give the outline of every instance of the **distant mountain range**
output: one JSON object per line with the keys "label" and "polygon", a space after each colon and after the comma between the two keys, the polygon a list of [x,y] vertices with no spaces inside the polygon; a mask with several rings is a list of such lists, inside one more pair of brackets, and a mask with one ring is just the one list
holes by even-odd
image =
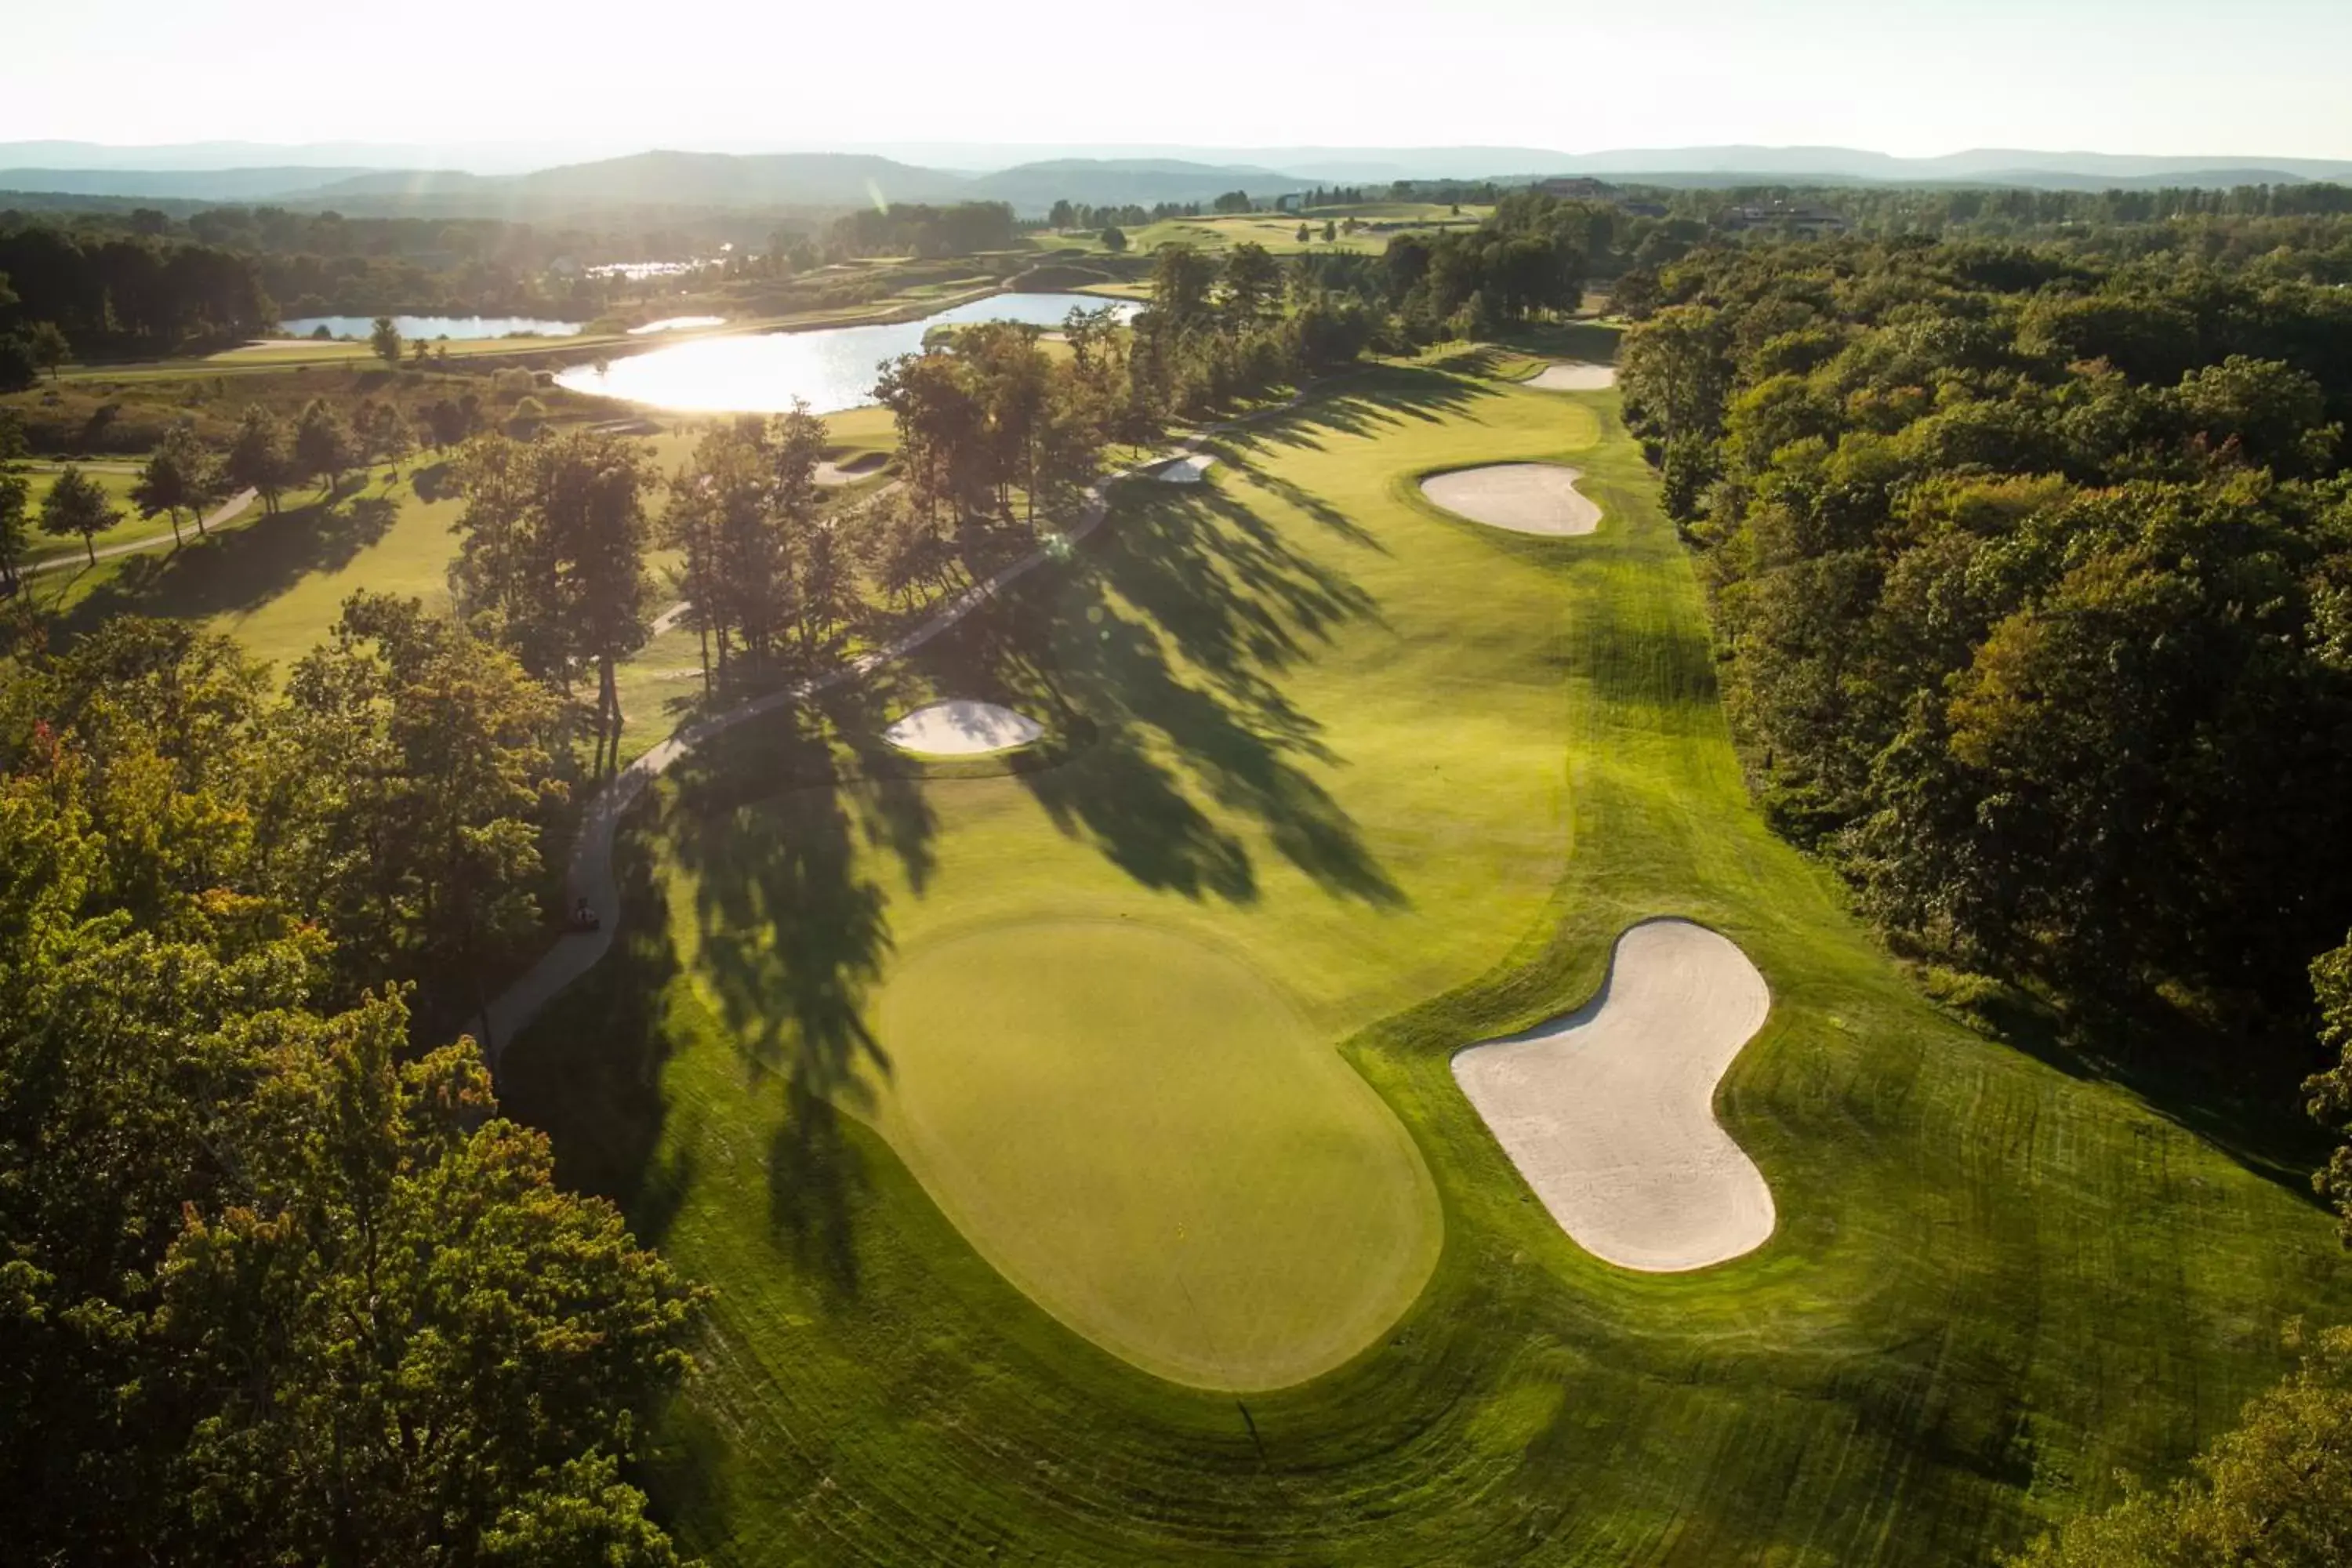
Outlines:
{"label": "distant mountain range", "polygon": [[1395,179],[1601,177],[1676,184],[1961,184],[2067,189],[2352,181],[2352,161],[2289,157],[2159,156],[1986,149],[1915,159],[1848,148],[1728,146],[1570,153],[1536,148],[1094,148],[920,145],[879,151],[655,151],[564,162],[554,144],[489,143],[437,147],[335,143],[288,146],[229,142],[135,148],[49,142],[0,143],[0,191],[183,201],[262,202],[354,211],[488,216],[597,207],[850,206],[878,201],[1004,200],[1028,216],[1064,198],[1097,205],[1205,201],[1234,188],[1269,197],[1328,184],[1384,184]]}

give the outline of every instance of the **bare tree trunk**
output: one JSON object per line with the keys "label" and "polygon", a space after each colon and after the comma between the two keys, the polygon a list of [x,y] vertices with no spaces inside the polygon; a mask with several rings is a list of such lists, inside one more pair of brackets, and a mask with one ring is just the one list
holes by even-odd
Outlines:
{"label": "bare tree trunk", "polygon": [[611,769],[617,773],[623,716],[613,658],[608,653],[601,659],[601,680],[600,703],[608,710],[610,721]]}

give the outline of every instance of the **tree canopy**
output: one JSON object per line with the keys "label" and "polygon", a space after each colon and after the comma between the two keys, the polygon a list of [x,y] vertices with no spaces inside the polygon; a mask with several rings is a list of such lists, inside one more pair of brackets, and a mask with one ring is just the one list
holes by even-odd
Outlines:
{"label": "tree canopy", "polygon": [[[401,913],[461,941],[480,899],[473,875],[437,858],[480,842],[466,778],[511,776],[513,750],[459,728],[452,703],[368,700],[365,723],[330,741],[316,689],[352,683],[362,656],[387,679],[428,684],[436,656],[417,611],[355,605],[345,627],[391,649],[324,651],[280,701],[229,643],[182,626],[117,618],[62,658],[34,652],[0,679],[0,1465],[13,1479],[9,1553],[31,1562],[265,1561],[669,1563],[675,1555],[621,1474],[644,1412],[684,1372],[683,1342],[700,1296],[632,1239],[611,1205],[559,1190],[545,1139],[499,1116],[478,1051],[415,1016],[381,951],[344,936],[380,888]],[[386,790],[384,833],[323,831]],[[397,880],[350,857],[410,856]],[[412,792],[397,781],[418,766],[454,770]],[[324,782],[350,794],[304,809]]]}

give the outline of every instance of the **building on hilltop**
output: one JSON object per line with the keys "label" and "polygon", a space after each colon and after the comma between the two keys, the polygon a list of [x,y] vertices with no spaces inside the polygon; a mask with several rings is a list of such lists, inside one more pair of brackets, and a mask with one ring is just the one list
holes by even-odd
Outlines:
{"label": "building on hilltop", "polygon": [[1760,229],[1813,238],[1826,237],[1845,233],[1850,226],[1841,215],[1819,205],[1774,201],[1766,203],[1745,204],[1727,210],[1717,222],[1724,230],[1736,233]]}

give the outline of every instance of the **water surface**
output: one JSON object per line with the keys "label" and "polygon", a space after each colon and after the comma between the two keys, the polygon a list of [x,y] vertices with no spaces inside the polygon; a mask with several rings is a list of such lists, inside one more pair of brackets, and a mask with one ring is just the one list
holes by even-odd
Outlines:
{"label": "water surface", "polygon": [[939,325],[995,320],[1058,327],[1073,309],[1115,308],[1123,320],[1140,309],[1137,304],[1072,293],[1001,293],[906,322],[709,338],[614,359],[601,371],[594,365],[575,366],[558,374],[558,384],[571,390],[689,412],[782,412],[800,397],[816,413],[830,413],[871,404],[880,367],[892,357],[919,351],[927,330]]}

